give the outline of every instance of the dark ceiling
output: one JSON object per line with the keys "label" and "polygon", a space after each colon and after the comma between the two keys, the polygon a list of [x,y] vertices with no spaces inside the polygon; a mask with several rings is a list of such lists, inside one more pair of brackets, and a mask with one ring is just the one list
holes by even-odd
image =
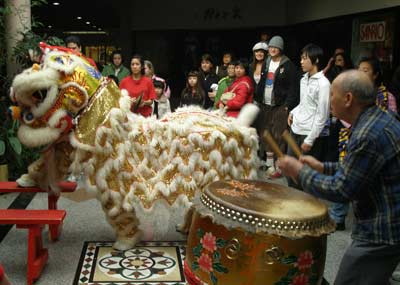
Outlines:
{"label": "dark ceiling", "polygon": [[[47,4],[32,8],[32,14],[37,21],[43,24],[42,28],[50,33],[53,31],[56,33],[67,31],[103,31],[118,28],[120,23],[118,14],[116,1],[100,0],[93,1],[75,0],[48,0]],[[52,3],[59,3],[59,5],[55,5]],[[81,16],[81,20],[77,18]],[[85,23],[90,21],[90,24]]]}

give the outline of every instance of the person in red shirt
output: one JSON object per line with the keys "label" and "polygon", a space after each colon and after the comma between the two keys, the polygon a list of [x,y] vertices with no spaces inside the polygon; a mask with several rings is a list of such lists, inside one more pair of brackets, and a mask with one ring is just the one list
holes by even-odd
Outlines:
{"label": "person in red shirt", "polygon": [[134,55],[131,60],[131,75],[126,77],[121,81],[119,86],[122,92],[124,89],[132,99],[132,105],[131,110],[135,113],[140,114],[145,117],[151,116],[152,112],[152,107],[153,101],[157,98],[153,84],[152,80],[145,76],[144,67],[144,61],[142,56],[138,55]]}
{"label": "person in red shirt", "polygon": [[227,116],[233,117],[237,117],[241,109],[244,105],[253,101],[253,97],[254,89],[253,83],[251,79],[247,74],[248,67],[248,63],[246,59],[241,59],[234,63],[235,65],[235,74],[236,80],[223,92],[230,92],[234,93],[234,97],[224,99],[224,94],[222,94],[220,100],[216,105],[220,108],[226,108],[227,112]]}

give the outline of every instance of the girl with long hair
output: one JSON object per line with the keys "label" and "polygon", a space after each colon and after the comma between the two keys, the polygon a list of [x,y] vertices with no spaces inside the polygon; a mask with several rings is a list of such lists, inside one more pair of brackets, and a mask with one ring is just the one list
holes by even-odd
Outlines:
{"label": "girl with long hair", "polygon": [[205,94],[200,84],[200,77],[199,72],[195,71],[190,71],[188,74],[186,83],[186,87],[182,90],[181,95],[180,106],[184,106],[195,105],[202,107],[203,107],[205,98]]}

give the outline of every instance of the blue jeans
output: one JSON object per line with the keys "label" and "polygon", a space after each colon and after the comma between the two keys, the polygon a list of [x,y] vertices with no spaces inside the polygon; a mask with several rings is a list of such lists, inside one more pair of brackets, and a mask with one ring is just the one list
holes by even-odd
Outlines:
{"label": "blue jeans", "polygon": [[334,202],[330,208],[329,209],[329,214],[331,218],[336,222],[334,223],[344,223],[349,209],[349,203],[340,203]]}

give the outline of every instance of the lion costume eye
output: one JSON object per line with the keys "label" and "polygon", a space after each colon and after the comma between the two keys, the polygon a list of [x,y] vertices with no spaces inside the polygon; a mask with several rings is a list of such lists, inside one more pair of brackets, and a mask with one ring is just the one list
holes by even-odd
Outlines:
{"label": "lion costume eye", "polygon": [[33,123],[35,119],[32,113],[30,112],[24,112],[23,115],[23,119],[24,123],[29,125]]}

